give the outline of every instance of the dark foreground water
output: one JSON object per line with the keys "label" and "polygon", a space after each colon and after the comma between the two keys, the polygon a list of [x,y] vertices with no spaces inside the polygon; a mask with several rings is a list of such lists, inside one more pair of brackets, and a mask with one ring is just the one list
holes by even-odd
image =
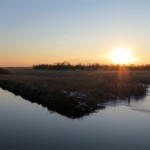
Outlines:
{"label": "dark foreground water", "polygon": [[0,89],[0,149],[63,149],[128,149],[143,150],[145,149],[150,150],[150,96],[148,95],[144,98],[137,101],[131,99],[130,101],[120,103],[116,105],[112,104],[105,109],[98,112],[82,118],[78,120],[72,120],[56,113],[50,112],[45,108],[41,106],[27,101],[18,96],[14,96],[13,94],[6,91]]}

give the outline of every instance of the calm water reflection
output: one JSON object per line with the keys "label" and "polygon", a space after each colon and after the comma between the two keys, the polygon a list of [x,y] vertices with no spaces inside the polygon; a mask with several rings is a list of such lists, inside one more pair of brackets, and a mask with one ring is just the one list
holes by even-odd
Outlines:
{"label": "calm water reflection", "polygon": [[0,90],[0,134],[1,132],[0,141],[0,149],[8,149],[6,148],[15,149],[30,149],[37,148],[42,149],[46,148],[57,149],[119,149],[150,149],[150,96],[148,95],[143,99],[136,101],[131,99],[130,103],[125,102],[121,103],[116,106],[109,106],[97,113],[92,114],[83,118],[79,120],[72,120],[55,113],[50,112],[45,108],[39,105],[31,103],[25,100],[6,91]]}

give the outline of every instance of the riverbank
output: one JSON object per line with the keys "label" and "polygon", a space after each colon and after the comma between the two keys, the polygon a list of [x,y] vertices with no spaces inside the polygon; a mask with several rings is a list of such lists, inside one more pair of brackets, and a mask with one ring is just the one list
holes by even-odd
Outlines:
{"label": "riverbank", "polygon": [[32,102],[35,102],[42,105],[50,110],[55,111],[70,118],[79,118],[85,115],[87,115],[99,109],[103,109],[105,108],[99,104],[106,102],[118,99],[125,99],[131,96],[136,96],[134,97],[143,96],[146,94],[147,88],[146,84],[149,84],[150,78],[150,71],[142,71],[142,72],[122,70],[123,71],[42,71],[34,70],[30,68],[7,68],[7,70],[12,73],[8,75],[0,75],[0,87],[9,91],[15,94],[15,95],[19,95],[28,100]]}

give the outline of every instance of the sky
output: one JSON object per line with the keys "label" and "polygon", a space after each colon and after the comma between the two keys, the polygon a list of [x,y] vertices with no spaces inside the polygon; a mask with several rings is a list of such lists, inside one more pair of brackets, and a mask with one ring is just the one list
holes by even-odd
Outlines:
{"label": "sky", "polygon": [[50,63],[68,61],[71,63],[93,63],[97,62],[101,64],[110,64],[114,62],[108,57],[111,52],[119,47],[125,48],[129,50],[134,58],[132,64],[143,64],[150,63],[150,0],[0,0],[0,66],[31,66],[37,64]]}

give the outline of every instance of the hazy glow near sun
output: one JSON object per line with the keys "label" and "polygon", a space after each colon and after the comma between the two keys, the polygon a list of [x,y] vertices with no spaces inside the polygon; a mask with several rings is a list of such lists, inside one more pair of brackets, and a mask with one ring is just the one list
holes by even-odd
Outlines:
{"label": "hazy glow near sun", "polygon": [[127,64],[131,62],[132,62],[133,58],[131,55],[131,51],[129,49],[123,48],[119,48],[117,49],[111,52],[113,53],[110,54],[110,58],[112,62],[119,64]]}

